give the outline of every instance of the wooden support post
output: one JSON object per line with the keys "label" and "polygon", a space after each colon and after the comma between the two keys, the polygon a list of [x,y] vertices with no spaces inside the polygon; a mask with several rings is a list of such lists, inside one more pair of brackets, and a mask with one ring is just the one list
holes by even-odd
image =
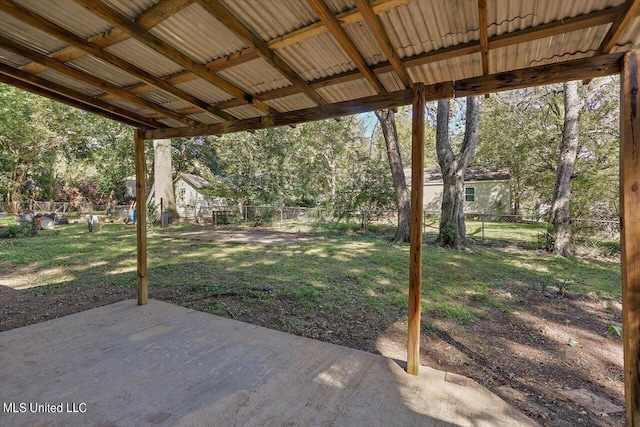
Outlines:
{"label": "wooden support post", "polygon": [[624,373],[627,427],[640,427],[640,91],[640,51],[630,51],[623,57],[621,81],[620,134],[620,186],[622,297],[623,338],[624,350]]}
{"label": "wooden support post", "polygon": [[136,195],[137,237],[137,281],[138,305],[143,305],[147,304],[148,293],[147,270],[147,251],[146,222],[145,171],[144,134],[144,130],[140,129],[135,129],[135,155],[136,177]]}
{"label": "wooden support post", "polygon": [[425,94],[425,87],[423,83],[413,85],[413,100],[412,143],[412,176],[410,230],[410,276],[409,299],[408,330],[407,374],[417,375],[419,370],[420,340],[421,293],[422,271],[422,242],[423,236],[422,232],[423,202],[424,156]]}

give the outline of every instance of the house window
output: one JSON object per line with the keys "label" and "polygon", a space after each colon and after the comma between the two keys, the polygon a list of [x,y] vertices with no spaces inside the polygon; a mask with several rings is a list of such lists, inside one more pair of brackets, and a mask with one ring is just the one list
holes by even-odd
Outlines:
{"label": "house window", "polygon": [[475,187],[465,187],[465,201],[468,202],[475,202]]}

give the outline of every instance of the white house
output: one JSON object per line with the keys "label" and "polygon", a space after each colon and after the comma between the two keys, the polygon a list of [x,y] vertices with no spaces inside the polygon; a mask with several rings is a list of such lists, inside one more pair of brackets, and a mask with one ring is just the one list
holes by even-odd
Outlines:
{"label": "white house", "polygon": [[213,189],[214,187],[211,183],[201,176],[180,172],[174,180],[174,186],[176,205],[179,217],[189,219],[194,219],[200,217],[210,217],[214,210],[223,210],[227,209],[227,200],[222,197],[208,195],[206,189]]}
{"label": "white house", "polygon": [[[468,167],[465,173],[465,197],[464,212],[472,214],[505,214],[509,212],[511,204],[510,189],[510,174],[508,168],[486,167]],[[439,213],[441,209],[443,182],[440,168],[426,168],[424,172],[424,197],[423,204],[425,212],[434,213]],[[405,174],[409,188],[411,184],[411,169],[406,169]]]}

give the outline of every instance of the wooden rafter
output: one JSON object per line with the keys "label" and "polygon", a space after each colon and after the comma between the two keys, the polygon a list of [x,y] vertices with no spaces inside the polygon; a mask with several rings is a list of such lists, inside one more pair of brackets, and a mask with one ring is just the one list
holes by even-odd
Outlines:
{"label": "wooden rafter", "polygon": [[[155,128],[165,127],[164,125],[153,120],[138,116],[128,111],[106,104],[108,107],[97,107],[93,105],[101,101],[91,100],[87,103],[80,100],[83,95],[47,81],[47,84],[40,83],[36,84],[29,82],[29,79],[20,79],[12,77],[9,73],[6,74],[0,69],[0,79],[0,83],[5,83],[67,105],[136,127]],[[70,97],[75,94],[77,97]],[[0,68],[5,67],[1,64]],[[30,75],[26,76],[35,77]]]}
{"label": "wooden rafter", "polygon": [[256,35],[217,0],[196,0],[199,4],[219,21],[228,29],[252,48],[256,49],[262,58],[273,67],[277,70],[318,105],[324,105],[328,102],[306,83],[306,81],[279,56],[273,52],[262,39]]}
{"label": "wooden rafter", "polygon": [[478,0],[478,11],[479,33],[480,49],[482,65],[483,75],[489,74],[489,61],[488,57],[489,47],[487,25],[487,19],[486,0]]}
{"label": "wooden rafter", "polygon": [[[601,77],[620,73],[620,60],[623,54],[618,53],[596,57],[592,57],[553,64],[465,79],[460,81],[439,83],[425,87],[427,101],[454,97],[462,97],[556,83],[577,79]],[[326,119],[372,111],[377,109],[394,108],[411,103],[413,94],[411,88],[405,90],[385,93],[349,101],[272,115],[211,125],[205,125],[188,128],[174,128],[150,130],[145,133],[145,139],[154,139],[222,134],[243,131],[250,131]]]}
{"label": "wooden rafter", "polygon": [[323,0],[307,0],[312,8],[348,56],[354,63],[375,91],[377,93],[385,93],[386,89],[372,70],[361,53],[345,31],[340,23]]}
{"label": "wooden rafter", "polygon": [[238,98],[242,98],[259,110],[267,114],[277,112],[259,99],[255,98],[230,82],[214,73],[204,66],[165,42],[129,20],[102,2],[96,2],[92,0],[74,0],[78,3],[96,15],[113,25],[128,33],[137,40],[143,43],[197,75],[230,94]]}
{"label": "wooden rafter", "polygon": [[613,48],[618,42],[625,29],[626,29],[631,20],[636,17],[640,8],[640,0],[627,0],[618,14],[597,50],[596,55],[610,53]]}
{"label": "wooden rafter", "polygon": [[184,9],[192,4],[194,0],[160,0],[159,2],[147,9],[135,18],[134,22],[139,26],[144,28],[149,29],[159,24],[168,18]]}
{"label": "wooden rafter", "polygon": [[[616,7],[545,24],[492,37],[488,39],[490,49],[496,49],[536,40],[586,28],[611,23],[622,7]],[[401,59],[405,69],[455,58],[480,52],[480,42],[477,40]],[[309,82],[310,86],[317,89],[364,78],[359,70],[353,70]],[[287,87],[264,92],[260,94],[261,99],[268,100],[291,95],[298,93],[295,87]],[[382,62],[371,67],[374,73],[378,75],[393,71],[392,65],[388,62]],[[220,108],[230,108],[240,105],[235,99],[216,104]]]}
{"label": "wooden rafter", "polygon": [[395,50],[381,22],[371,7],[367,0],[355,0],[356,5],[363,19],[370,30],[373,34],[394,70],[405,87],[406,88],[411,87],[412,82],[405,68]]}
{"label": "wooden rafter", "polygon": [[195,106],[202,111],[210,112],[226,120],[236,120],[234,117],[220,109],[210,106],[205,102],[188,93],[183,91],[118,57],[90,42],[26,9],[19,6],[10,1],[0,2],[0,11],[10,14],[23,22],[40,29],[45,29],[49,34],[74,47],[101,59],[121,69],[152,86],[152,90],[156,88],[176,97]]}
{"label": "wooden rafter", "polygon": [[73,68],[52,58],[34,51],[0,35],[0,44],[5,49],[59,72],[91,86],[95,87],[101,90],[139,105],[161,114],[179,121],[189,126],[194,126],[197,122],[156,104],[139,97],[113,84],[81,71]]}
{"label": "wooden rafter", "polygon": [[[268,45],[271,49],[278,50],[328,31],[328,29],[322,21],[320,21],[301,28],[270,41]],[[371,9],[377,14],[411,3],[416,0],[373,0],[370,4]],[[335,16],[342,26],[347,25],[359,21],[363,19],[358,9],[350,9]]]}

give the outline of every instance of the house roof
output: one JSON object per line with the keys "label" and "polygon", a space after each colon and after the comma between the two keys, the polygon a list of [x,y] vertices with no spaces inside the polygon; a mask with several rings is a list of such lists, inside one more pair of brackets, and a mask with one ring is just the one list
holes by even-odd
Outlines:
{"label": "house roof", "polygon": [[[494,167],[469,167],[466,169],[464,178],[466,182],[489,181],[508,181],[510,178],[510,173],[508,168]],[[424,183],[434,183],[443,182],[441,168],[425,168],[424,173]],[[408,183],[410,186],[411,176],[411,169],[405,169],[404,173]]]}
{"label": "house roof", "polygon": [[428,100],[470,95],[619,73],[622,53],[640,45],[640,2],[617,0],[552,1],[546,0],[511,0],[506,6],[503,0],[277,0],[8,0],[0,2],[0,81],[145,129],[145,139],[213,134],[291,124],[409,104],[412,99],[411,84],[425,83]]}
{"label": "house roof", "polygon": [[183,179],[190,185],[194,188],[199,190],[205,188],[213,188],[213,185],[209,181],[202,177],[198,175],[191,174],[182,172],[179,172],[173,182],[180,180],[178,179]]}

